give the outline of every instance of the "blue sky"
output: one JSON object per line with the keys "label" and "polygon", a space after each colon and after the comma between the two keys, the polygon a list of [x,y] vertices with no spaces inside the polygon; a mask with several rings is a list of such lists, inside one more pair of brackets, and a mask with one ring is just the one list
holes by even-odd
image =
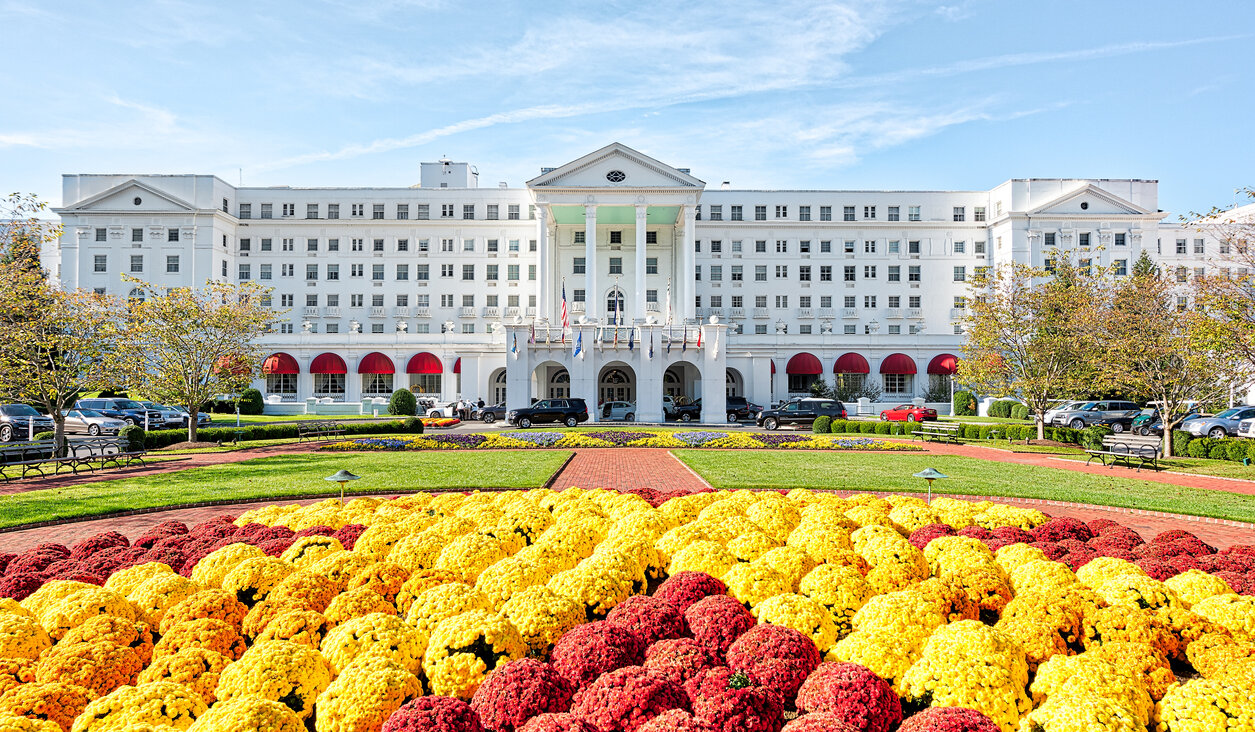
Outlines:
{"label": "blue sky", "polygon": [[305,0],[252,2],[0,0],[0,59],[6,72],[0,115],[0,191],[34,192],[57,204],[62,172],[209,173],[251,185],[412,185],[420,162],[446,156],[478,165],[484,186],[507,180],[512,185],[615,140],[692,172],[713,186],[727,179],[737,188],[986,189],[1009,177],[1128,177],[1160,179],[1160,207],[1176,212],[1232,203],[1236,187],[1255,184],[1255,83],[1246,66],[1255,35],[1255,2],[909,0],[877,2],[497,2],[441,0]]}

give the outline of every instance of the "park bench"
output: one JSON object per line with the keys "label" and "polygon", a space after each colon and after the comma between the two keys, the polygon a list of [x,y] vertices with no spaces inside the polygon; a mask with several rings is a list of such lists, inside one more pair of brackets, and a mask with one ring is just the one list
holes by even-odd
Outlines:
{"label": "park bench", "polygon": [[315,422],[307,422],[298,424],[298,442],[302,442],[308,440],[318,440],[341,436],[345,435],[345,430],[334,422],[324,421],[319,421]]}
{"label": "park bench", "polygon": [[[45,467],[57,461],[55,457],[55,442],[51,440],[40,440],[7,444],[0,446],[0,475],[6,482],[15,478],[24,478],[31,473],[37,473],[41,476],[45,476]],[[9,474],[10,470],[20,471],[20,475],[14,476]]]}
{"label": "park bench", "polygon": [[919,426],[913,434],[924,440],[950,441],[957,444],[962,432],[962,425],[936,422],[923,422]]}
{"label": "park bench", "polygon": [[[63,455],[57,456],[53,439],[0,446],[0,477],[6,481],[23,478],[35,472],[41,477],[48,477],[47,470],[51,469],[54,476],[66,468],[77,474],[82,467],[92,471],[109,467],[127,467],[136,463],[144,465],[143,457],[145,450],[130,451],[123,448],[123,441],[103,438],[69,442]],[[17,475],[10,475],[10,471],[17,471]]]}
{"label": "park bench", "polygon": [[[89,470],[104,469],[111,467],[125,468],[135,464],[146,465],[143,458],[147,449],[129,450],[125,439],[99,438],[78,441],[70,443],[67,456],[60,459],[60,463],[67,464],[76,474],[81,466]],[[57,465],[59,473],[61,465]]]}
{"label": "park bench", "polygon": [[1122,462],[1128,467],[1135,467],[1139,473],[1142,467],[1147,467],[1159,470],[1158,462],[1161,454],[1158,446],[1146,444],[1129,444],[1114,436],[1107,436],[1102,439],[1102,449],[1087,449],[1088,458],[1085,465],[1089,465],[1092,460],[1097,459],[1105,466],[1112,467],[1118,463]]}

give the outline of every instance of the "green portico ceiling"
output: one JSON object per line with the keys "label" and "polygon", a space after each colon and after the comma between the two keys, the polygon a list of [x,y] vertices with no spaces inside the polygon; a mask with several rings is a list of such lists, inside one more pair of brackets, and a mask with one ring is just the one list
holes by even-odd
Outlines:
{"label": "green portico ceiling", "polygon": [[[599,206],[597,210],[597,224],[602,225],[612,225],[635,226],[635,206]],[[560,225],[583,225],[585,221],[584,207],[580,205],[552,205],[551,209],[554,222]],[[647,225],[675,225],[680,211],[680,206],[647,206]]]}

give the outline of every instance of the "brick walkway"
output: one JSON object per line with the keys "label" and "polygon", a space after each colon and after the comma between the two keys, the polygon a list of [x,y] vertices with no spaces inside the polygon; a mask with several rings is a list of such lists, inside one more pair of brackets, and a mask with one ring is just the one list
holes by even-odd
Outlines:
{"label": "brick walkway", "polygon": [[556,490],[571,487],[616,489],[649,488],[663,492],[691,492],[709,487],[708,484],[667,450],[656,448],[595,448],[576,450],[573,458],[551,483]]}

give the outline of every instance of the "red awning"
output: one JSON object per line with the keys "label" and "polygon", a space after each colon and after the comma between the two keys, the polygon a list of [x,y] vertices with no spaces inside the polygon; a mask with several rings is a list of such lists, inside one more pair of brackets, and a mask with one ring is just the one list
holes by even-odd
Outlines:
{"label": "red awning", "polygon": [[792,357],[788,362],[786,366],[786,374],[813,375],[822,374],[823,370],[819,359],[811,354],[807,353],[799,353]]}
{"label": "red awning", "polygon": [[880,373],[885,374],[916,374],[916,367],[914,361],[907,355],[899,353],[895,353],[885,358],[882,362],[880,368]]}
{"label": "red awning", "polygon": [[392,374],[396,371],[394,365],[390,358],[379,352],[372,352],[363,357],[359,363],[358,370],[358,374]]}
{"label": "red awning", "polygon": [[288,354],[280,352],[269,356],[263,361],[262,370],[263,375],[282,374],[300,374],[299,366],[296,360]]}
{"label": "red awning", "polygon": [[461,374],[461,357],[457,358],[453,367],[453,373],[457,374]]}
{"label": "red awning", "polygon": [[316,374],[347,374],[347,367],[343,359],[337,355],[332,353],[324,353],[315,357],[310,367],[310,372]]}
{"label": "red awning", "polygon": [[870,374],[870,369],[869,364],[865,358],[859,354],[851,352],[844,354],[837,359],[833,369],[834,373],[851,374]]}
{"label": "red awning", "polygon": [[948,375],[952,375],[956,373],[957,369],[957,359],[954,355],[948,354],[942,354],[933,358],[930,362],[927,369],[927,374]]}
{"label": "red awning", "polygon": [[770,371],[772,375],[776,374],[777,372],[776,366],[773,358],[770,362],[771,367]]}
{"label": "red awning", "polygon": [[424,352],[415,355],[409,360],[405,371],[410,374],[441,374],[443,371],[441,360],[432,353]]}

